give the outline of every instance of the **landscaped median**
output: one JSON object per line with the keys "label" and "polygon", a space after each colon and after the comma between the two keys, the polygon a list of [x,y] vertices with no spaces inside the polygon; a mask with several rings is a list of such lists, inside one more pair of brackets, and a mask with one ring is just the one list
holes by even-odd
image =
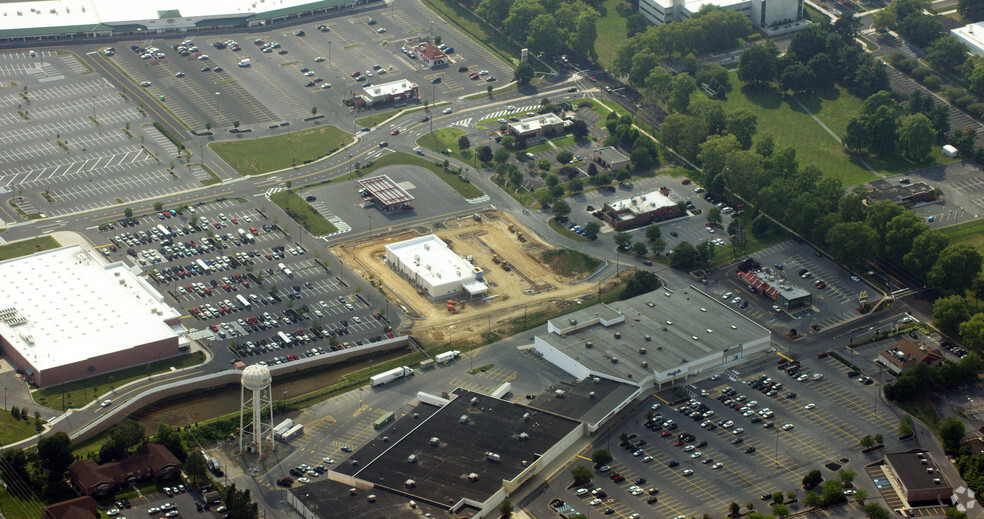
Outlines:
{"label": "landscaped median", "polygon": [[329,221],[312,207],[298,194],[291,190],[277,192],[270,196],[270,200],[287,213],[293,219],[313,236],[323,236],[332,234],[338,230],[336,226]]}
{"label": "landscaped median", "polygon": [[385,155],[370,165],[359,169],[360,175],[365,175],[385,166],[394,165],[410,165],[423,167],[431,171],[458,193],[465,199],[472,199],[485,195],[481,190],[457,174],[445,169],[444,167],[424,158],[400,152],[396,152]]}
{"label": "landscaped median", "polygon": [[331,154],[354,140],[353,136],[334,126],[328,125],[271,137],[227,141],[211,143],[209,147],[240,174],[246,176],[257,175],[309,163]]}

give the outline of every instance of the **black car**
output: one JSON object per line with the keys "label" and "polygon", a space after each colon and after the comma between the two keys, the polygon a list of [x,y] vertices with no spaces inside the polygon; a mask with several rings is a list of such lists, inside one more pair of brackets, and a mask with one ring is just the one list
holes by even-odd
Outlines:
{"label": "black car", "polygon": [[297,35],[295,36],[300,36],[302,37],[306,35],[306,33],[304,30],[300,30],[295,33]]}
{"label": "black car", "polygon": [[490,77],[486,79],[486,82],[492,82],[496,81],[496,78],[494,77]]}
{"label": "black car", "polygon": [[467,66],[461,66],[457,68],[458,72],[466,72],[469,70]]}
{"label": "black car", "polygon": [[305,87],[311,87],[315,86],[315,82],[313,81],[308,81],[305,85]]}
{"label": "black car", "polygon": [[427,122],[431,119],[427,116],[426,116],[421,119],[421,122]]}
{"label": "black car", "polygon": [[672,460],[666,465],[670,468],[672,468],[680,465],[680,463],[678,461]]}
{"label": "black car", "polygon": [[438,77],[436,77],[431,80],[431,83],[440,83],[442,79],[440,76]]}
{"label": "black car", "polygon": [[388,142],[384,141],[382,142],[380,142],[379,145],[380,148],[384,148],[388,146]]}
{"label": "black car", "polygon": [[658,502],[658,497],[654,496],[650,496],[647,500],[648,505],[649,504],[653,504]]}
{"label": "black car", "polygon": [[306,201],[307,201],[311,202],[316,200],[316,197],[312,195],[309,195],[305,197]]}
{"label": "black car", "polygon": [[674,231],[672,231],[671,230],[670,235],[674,237],[678,237],[678,233]]}
{"label": "black car", "polygon": [[748,446],[744,451],[744,453],[748,454],[753,453],[757,450],[756,449],[754,446]]}

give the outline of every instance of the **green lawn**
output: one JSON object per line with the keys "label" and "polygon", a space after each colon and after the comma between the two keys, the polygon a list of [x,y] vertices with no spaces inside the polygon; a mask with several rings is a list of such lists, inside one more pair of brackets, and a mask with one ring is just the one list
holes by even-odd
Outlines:
{"label": "green lawn", "polygon": [[[847,154],[842,146],[791,99],[781,94],[775,86],[758,87],[746,86],[738,80],[736,70],[730,73],[731,90],[723,102],[725,111],[730,112],[743,107],[758,116],[757,138],[769,133],[775,135],[777,148],[791,147],[796,150],[796,158],[801,166],[815,165],[825,173],[841,180],[845,186],[877,178],[858,161]],[[820,120],[830,119],[832,132],[838,133],[837,128],[846,128],[846,120],[855,114],[860,101],[840,90],[828,93],[826,98],[817,96],[804,102]]]}
{"label": "green lawn", "polygon": [[480,197],[484,194],[481,190],[471,183],[464,180],[457,175],[447,172],[440,166],[431,161],[421,157],[400,152],[386,154],[368,167],[362,168],[358,171],[363,175],[374,171],[382,167],[397,164],[415,165],[428,169],[436,175],[464,198],[469,199]]}
{"label": "green lawn", "polygon": [[307,231],[314,236],[323,236],[332,234],[338,230],[336,226],[330,222],[313,208],[299,195],[291,190],[276,193],[270,196],[270,200],[282,209]]}
{"label": "green lawn", "polygon": [[257,139],[246,139],[211,143],[209,147],[242,175],[255,175],[287,168],[315,160],[330,154],[352,141],[352,136],[334,126],[326,125],[293,133]]}
{"label": "green lawn", "polygon": [[[355,125],[362,127],[373,127],[402,112],[407,114],[425,109],[424,105],[410,109],[396,109],[363,117],[355,120]],[[435,107],[444,103],[440,103],[435,105],[430,105],[430,107]]]}
{"label": "green lawn", "polygon": [[47,504],[40,501],[36,495],[32,494],[23,499],[11,495],[7,489],[0,487],[0,507],[3,511],[3,517],[6,519],[38,519],[39,515],[39,510]]}
{"label": "green lawn", "polygon": [[28,415],[27,419],[14,419],[10,413],[0,410],[0,445],[5,445],[22,440],[37,433],[34,423],[35,419],[33,415],[34,411],[28,408]]}
{"label": "green lawn", "polygon": [[66,410],[70,408],[80,408],[93,400],[98,396],[109,391],[111,387],[116,388],[138,379],[144,378],[149,375],[171,371],[171,368],[181,369],[200,364],[206,359],[202,351],[167,359],[158,362],[154,362],[88,378],[83,380],[41,389],[34,393],[34,398],[38,403],[50,408],[58,410]]}
{"label": "green lawn", "polygon": [[980,251],[984,251],[984,220],[974,220],[941,229],[943,233],[951,239],[951,243],[968,243],[972,245]]}
{"label": "green lawn", "polygon": [[23,256],[46,250],[57,248],[61,246],[55,239],[50,236],[42,236],[0,246],[0,261]]}
{"label": "green lawn", "polygon": [[606,67],[610,64],[611,59],[618,44],[626,39],[626,19],[618,13],[617,6],[622,3],[620,0],[607,0],[602,3],[606,11],[606,15],[598,20],[596,24],[597,37],[595,41],[595,51],[598,57],[600,64]]}
{"label": "green lawn", "polygon": [[443,128],[421,136],[417,141],[418,144],[431,150],[437,153],[444,154],[445,150],[450,150],[450,156],[456,159],[469,164],[473,164],[474,157],[472,148],[461,150],[458,146],[458,138],[466,133],[462,130],[457,128]]}

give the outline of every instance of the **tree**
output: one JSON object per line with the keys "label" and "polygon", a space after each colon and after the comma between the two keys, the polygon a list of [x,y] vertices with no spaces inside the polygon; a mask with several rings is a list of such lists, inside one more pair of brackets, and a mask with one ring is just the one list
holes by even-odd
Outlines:
{"label": "tree", "polygon": [[681,270],[695,268],[697,260],[697,251],[693,245],[686,241],[682,241],[674,247],[670,254],[670,266]]}
{"label": "tree", "polygon": [[868,495],[866,490],[864,489],[856,489],[854,496],[854,499],[859,503],[863,503],[866,499]]}
{"label": "tree", "polygon": [[207,465],[204,457],[201,451],[196,450],[188,455],[182,467],[182,471],[190,478],[192,482],[204,482],[207,478]]}
{"label": "tree", "polygon": [[562,217],[568,215],[571,211],[570,205],[566,201],[562,200],[558,200],[551,206],[551,210],[555,217]]}
{"label": "tree", "polygon": [[458,140],[458,145],[459,149],[463,149],[461,150],[468,149],[470,146],[470,141],[467,136],[468,135],[462,135]]}
{"label": "tree", "polygon": [[984,344],[984,313],[976,313],[969,319],[960,324],[960,336],[966,346],[977,349],[981,348]]}
{"label": "tree", "polygon": [[630,160],[636,171],[647,171],[653,167],[654,163],[652,155],[649,149],[641,145],[633,148],[630,156]]}
{"label": "tree", "polygon": [[74,457],[71,450],[71,441],[67,434],[63,432],[58,432],[50,436],[45,437],[39,440],[37,446],[37,454],[43,468],[47,470],[48,474],[48,479],[52,482],[61,481],[65,473],[69,467],[74,461]]}
{"label": "tree", "polygon": [[583,180],[579,178],[573,178],[568,183],[568,191],[572,194],[580,192],[583,190]]}
{"label": "tree", "polygon": [[573,158],[573,154],[569,151],[563,150],[557,153],[556,158],[557,162],[561,164],[568,164]]}
{"label": "tree", "polygon": [[820,470],[812,470],[805,475],[802,481],[804,488],[814,488],[822,482],[822,476]]}
{"label": "tree", "polygon": [[627,248],[632,240],[632,235],[627,232],[622,231],[614,233],[613,239],[618,247],[621,249]]}
{"label": "tree", "polygon": [[159,212],[160,211],[163,209],[163,203],[158,201],[154,203],[154,210]]}
{"label": "tree", "polygon": [[651,242],[655,241],[661,237],[661,228],[656,224],[650,224],[646,229],[645,234],[646,238]]}
{"label": "tree", "polygon": [[772,494],[772,499],[774,503],[783,503],[784,501],[784,496],[782,492],[781,491],[777,491]]}
{"label": "tree", "polygon": [[780,80],[780,88],[785,91],[790,91],[795,94],[812,91],[815,87],[816,77],[811,69],[802,64],[794,63],[783,70]]}
{"label": "tree", "polygon": [[928,281],[944,292],[953,293],[966,288],[967,281],[975,278],[981,269],[981,254],[971,245],[966,243],[952,244],[942,251],[927,277]]}
{"label": "tree", "polygon": [[848,486],[852,484],[854,479],[856,478],[856,473],[852,471],[844,469],[839,469],[838,474],[840,480],[844,486]]}
{"label": "tree", "polygon": [[913,435],[913,421],[911,415],[904,415],[901,419],[899,424],[898,433],[900,437],[907,437]]}
{"label": "tree", "polygon": [[740,510],[740,505],[736,502],[732,502],[729,506],[729,510],[732,516],[733,515],[738,515],[738,514]]}
{"label": "tree", "polygon": [[691,94],[697,89],[693,78],[686,74],[679,74],[673,78],[672,82],[670,98],[670,108],[681,113],[685,112],[689,106]]}
{"label": "tree", "polygon": [[600,224],[594,221],[590,221],[584,226],[585,236],[592,240],[596,239],[598,234],[600,231]]}
{"label": "tree", "polygon": [[241,124],[240,121],[237,120],[233,122],[233,124],[234,128],[238,129],[239,128]]}
{"label": "tree", "polygon": [[592,453],[591,460],[597,465],[605,465],[613,460],[612,456],[607,450],[599,449]]}
{"label": "tree", "polygon": [[875,443],[871,435],[866,434],[861,438],[860,443],[861,447],[866,449],[872,447]]}
{"label": "tree", "polygon": [[588,137],[589,131],[587,124],[581,119],[577,119],[572,123],[571,130],[572,135],[579,139],[582,139]]}
{"label": "tree", "polygon": [[571,468],[571,473],[573,477],[573,481],[574,485],[583,485],[591,481],[593,474],[591,470],[587,467],[583,465],[579,464]]}
{"label": "tree", "polygon": [[826,241],[830,247],[835,260],[849,266],[856,266],[875,252],[878,241],[878,236],[872,228],[860,222],[851,222],[847,223],[838,223],[831,227],[826,236]]}
{"label": "tree", "polygon": [[846,501],[843,491],[843,486],[841,482],[837,480],[829,480],[823,484],[822,492],[822,496],[825,504],[829,506],[830,505],[841,503]]}
{"label": "tree", "polygon": [[946,510],[945,519],[968,519],[968,513],[959,511],[957,508],[951,507]]}
{"label": "tree", "polygon": [[833,31],[841,36],[845,44],[852,45],[861,27],[861,19],[851,11],[846,11],[836,20],[832,26]]}
{"label": "tree", "polygon": [[634,253],[639,256],[644,256],[648,253],[649,247],[645,243],[641,242],[635,242],[632,247]]}
{"label": "tree", "polygon": [[864,507],[864,513],[868,519],[889,519],[892,517],[889,511],[884,508],[878,503],[870,503]]}
{"label": "tree", "polygon": [[[509,158],[510,154],[508,148],[503,147],[496,150],[493,155],[493,161],[497,164],[503,164],[507,162]],[[503,137],[503,141],[505,141],[506,137]],[[502,144],[505,146],[505,143]]]}
{"label": "tree", "polygon": [[639,33],[646,31],[650,24],[643,14],[636,12],[626,17],[626,37],[630,38]]}
{"label": "tree", "polygon": [[922,112],[902,117],[899,127],[899,147],[904,158],[912,162],[921,162],[928,156],[935,141],[936,133],[929,119]]}
{"label": "tree", "polygon": [[978,0],[958,0],[957,10],[963,19],[970,23],[984,20],[984,4]]}
{"label": "tree", "polygon": [[777,517],[781,519],[789,516],[790,512],[789,508],[785,505],[780,503],[773,503],[771,506],[773,513]]}
{"label": "tree", "polygon": [[774,80],[777,74],[778,68],[778,61],[779,51],[775,44],[770,41],[768,43],[756,45],[749,48],[741,54],[738,72],[738,76],[741,81],[748,83],[766,83]]}
{"label": "tree", "polygon": [[0,456],[4,460],[0,465],[0,478],[7,484],[7,488],[9,489],[28,474],[28,469],[27,464],[28,462],[26,453],[22,450],[18,449],[5,449]]}
{"label": "tree", "polygon": [[966,299],[961,295],[954,295],[937,299],[934,304],[932,317],[934,325],[943,332],[948,335],[956,335],[959,333],[961,324],[969,320],[971,316]]}
{"label": "tree", "polygon": [[921,278],[925,279],[933,266],[935,265],[940,253],[950,245],[950,238],[940,230],[930,230],[919,235],[913,240],[911,251],[904,256],[904,265],[909,272]]}
{"label": "tree", "polygon": [[919,235],[929,230],[929,226],[923,222],[923,218],[909,210],[890,220],[886,227],[886,233],[883,239],[882,249],[885,255],[896,261],[902,258],[911,251],[914,239]]}
{"label": "tree", "polygon": [[529,85],[535,74],[534,69],[528,62],[521,62],[514,71],[514,80],[521,86],[525,86]]}
{"label": "tree", "polygon": [[493,86],[490,84],[486,86],[488,97],[491,97],[493,89]]}
{"label": "tree", "polygon": [[823,504],[823,498],[818,494],[814,492],[809,492],[804,500],[804,504],[808,507],[813,508],[819,506]]}
{"label": "tree", "polygon": [[965,432],[965,426],[961,419],[957,417],[948,417],[940,426],[939,432],[942,443],[947,453],[956,453],[960,446],[960,443],[963,439]]}
{"label": "tree", "polygon": [[480,162],[485,163],[491,162],[493,158],[493,154],[490,147],[487,145],[482,145],[477,148],[477,157]]}
{"label": "tree", "polygon": [[708,223],[717,224],[721,224],[722,220],[721,211],[718,207],[713,206],[706,212],[706,218]]}
{"label": "tree", "polygon": [[14,405],[12,405],[10,411],[12,417],[16,420],[18,420],[20,416],[20,411],[18,406]]}
{"label": "tree", "polygon": [[159,422],[157,431],[154,437],[154,442],[162,445],[168,449],[180,461],[184,461],[187,457],[187,451],[182,441],[179,431],[163,422]]}
{"label": "tree", "polygon": [[128,218],[132,218],[133,214],[133,209],[128,207],[124,209],[124,216]]}
{"label": "tree", "polygon": [[727,133],[734,136],[743,149],[751,149],[752,139],[757,130],[757,116],[749,110],[741,108],[725,115],[725,128]]}
{"label": "tree", "polygon": [[[928,52],[926,58],[930,63],[936,67],[946,70],[955,70],[966,61],[968,49],[964,43],[951,34],[947,34],[934,41],[928,48]],[[979,6],[984,4],[978,2]]]}

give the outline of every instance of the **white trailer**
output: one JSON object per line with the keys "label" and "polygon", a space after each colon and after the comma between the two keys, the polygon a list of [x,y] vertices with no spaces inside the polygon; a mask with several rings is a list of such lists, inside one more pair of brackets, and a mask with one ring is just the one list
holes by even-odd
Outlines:
{"label": "white trailer", "polygon": [[279,438],[292,427],[294,426],[294,421],[288,418],[283,421],[274,428],[274,434],[275,438]]}
{"label": "white trailer", "polygon": [[281,437],[282,441],[289,442],[294,440],[301,436],[304,432],[303,428],[303,424],[295,424],[295,425],[282,434]]}
{"label": "white trailer", "polygon": [[370,385],[374,387],[382,385],[387,383],[413,374],[413,370],[406,366],[402,366],[371,377],[370,380]]}
{"label": "white trailer", "polygon": [[504,382],[493,391],[490,395],[493,398],[501,399],[507,394],[511,391],[511,382]]}
{"label": "white trailer", "polygon": [[460,356],[460,350],[452,350],[454,351],[449,351],[439,354],[435,358],[435,362],[442,364],[446,363]]}
{"label": "white trailer", "polygon": [[282,332],[278,332],[278,335],[285,345],[288,345],[292,343],[292,341],[290,337],[283,332],[281,331]]}
{"label": "white trailer", "polygon": [[236,296],[238,301],[246,308],[250,308],[251,304],[249,300],[245,297],[240,294]]}

